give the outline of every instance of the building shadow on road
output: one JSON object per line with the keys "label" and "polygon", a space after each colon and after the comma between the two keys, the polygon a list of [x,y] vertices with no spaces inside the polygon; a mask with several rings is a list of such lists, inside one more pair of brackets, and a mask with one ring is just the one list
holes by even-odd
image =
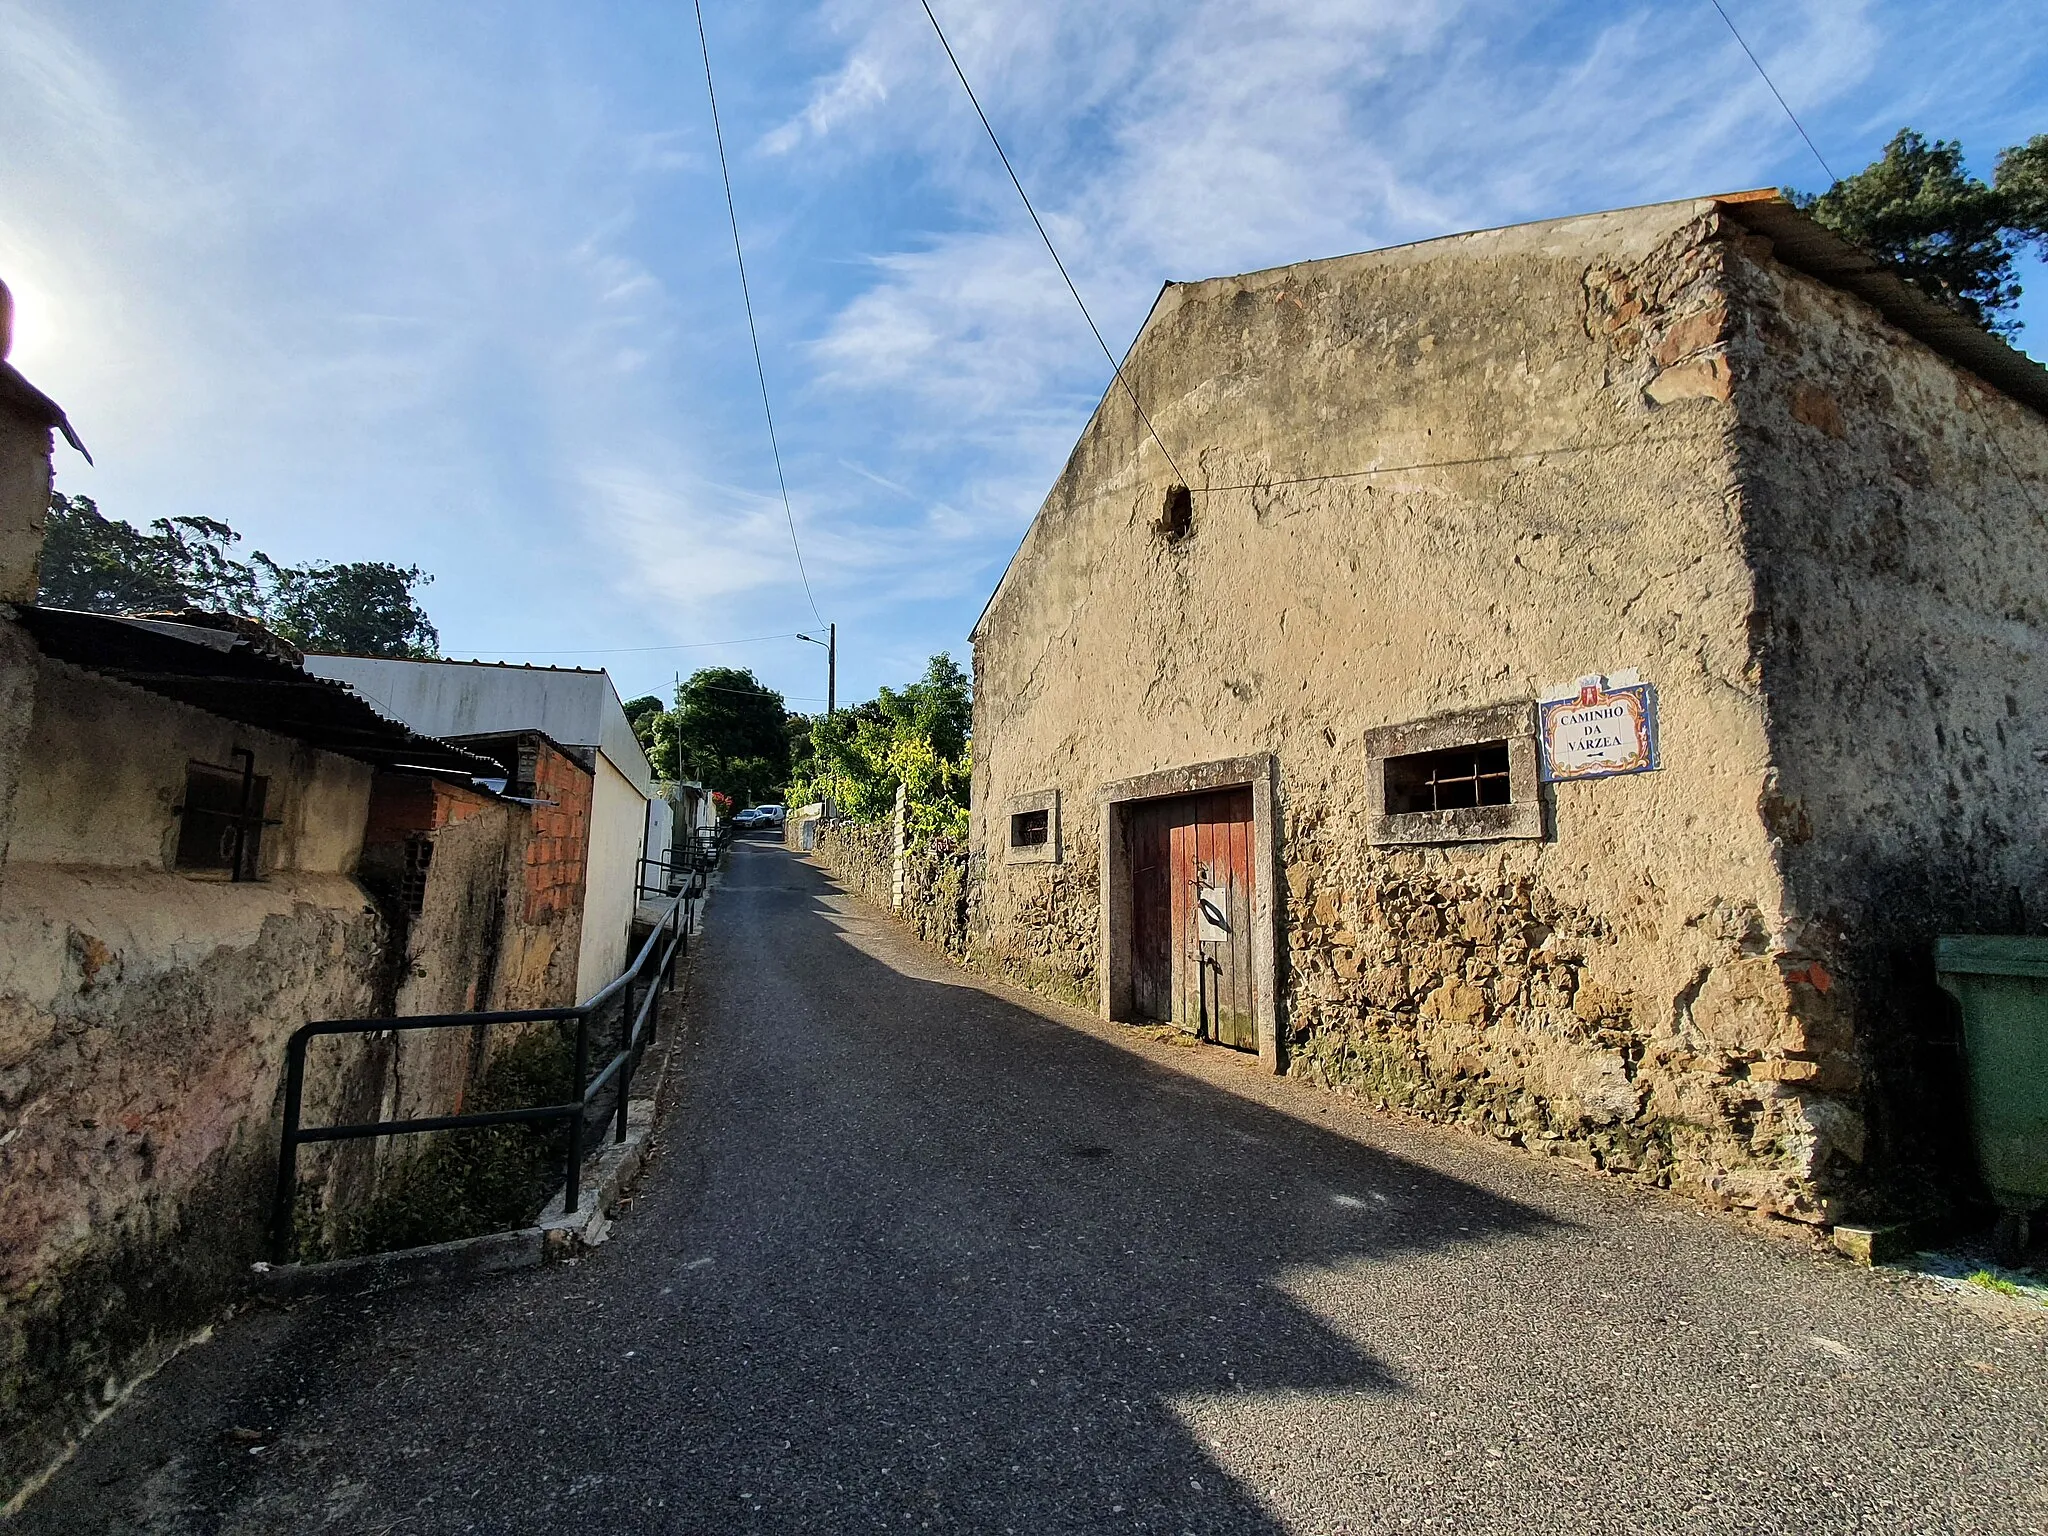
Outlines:
{"label": "building shadow on road", "polygon": [[1410,1386],[1365,1337],[1340,1331],[1299,1298],[1335,1269],[1370,1287],[1370,1266],[1422,1250],[1549,1226],[1542,1214],[1277,1111],[970,985],[940,979],[947,962],[916,953],[916,976],[878,956],[863,913],[848,932],[823,873],[793,858],[738,859],[733,881],[753,885],[757,921],[781,936],[784,966],[817,980],[789,990],[793,1012],[760,1018],[745,1096],[706,1105],[708,1213],[745,1200],[757,1214],[740,1238],[701,1217],[707,1264],[691,1310],[702,1345],[679,1340],[678,1365],[699,1385],[694,1428],[714,1464],[747,1466],[746,1486],[721,1495],[816,1520],[994,1530],[1278,1530],[1246,1482],[1221,1476],[1193,1420],[1246,1394],[1395,1394]]}
{"label": "building shadow on road", "polygon": [[[1552,1227],[1544,1214],[1281,1112],[966,983],[878,915],[854,915],[817,867],[767,846],[736,849],[698,960],[681,1097],[665,1122],[665,1153],[611,1243],[584,1261],[480,1284],[327,1305],[174,1367],[24,1515],[23,1531],[554,1531],[571,1522],[606,1531],[1269,1532],[1286,1528],[1265,1489],[1321,1452],[1294,1407],[1349,1397],[1359,1412],[1415,1387],[1394,1362],[1417,1290],[1407,1277],[1376,1305],[1373,1268]],[[1208,1443],[1216,1423],[1233,1424],[1233,1456]],[[238,1424],[261,1428],[261,1455],[233,1440]],[[1336,1287],[1346,1297],[1341,1319],[1315,1297]]]}

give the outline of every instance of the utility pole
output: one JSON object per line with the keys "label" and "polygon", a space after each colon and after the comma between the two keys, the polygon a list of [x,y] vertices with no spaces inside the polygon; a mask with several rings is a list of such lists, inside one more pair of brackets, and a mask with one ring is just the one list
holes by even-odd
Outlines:
{"label": "utility pole", "polygon": [[828,720],[836,713],[836,622],[828,624],[828,639],[822,640],[807,634],[798,634],[797,638],[822,646],[828,650]]}

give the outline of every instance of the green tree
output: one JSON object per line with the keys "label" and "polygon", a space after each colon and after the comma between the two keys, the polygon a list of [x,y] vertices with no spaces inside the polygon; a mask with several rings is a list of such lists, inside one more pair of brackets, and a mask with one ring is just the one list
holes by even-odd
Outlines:
{"label": "green tree", "polygon": [[433,579],[418,568],[379,562],[285,566],[258,550],[246,564],[231,552],[242,537],[221,520],[203,517],[158,518],[147,531],[102,516],[91,498],[54,493],[51,500],[40,569],[39,602],[46,606],[119,614],[195,608],[252,617],[300,649],[385,657],[435,656],[439,636],[413,592]]}
{"label": "green tree", "polygon": [[971,774],[971,692],[966,675],[945,653],[932,657],[923,677],[899,690],[882,687],[874,700],[852,706],[831,717],[812,717],[808,737],[812,752],[809,773],[791,786],[791,801],[829,800],[840,814],[859,820],[877,820],[892,814],[897,787],[903,785],[912,840],[965,836]]}
{"label": "green tree", "polygon": [[1919,289],[1996,333],[2012,338],[2019,326],[2010,314],[2022,291],[2014,277],[2014,259],[2030,242],[2048,253],[2048,134],[2001,152],[1990,184],[1966,174],[1959,141],[1927,141],[1911,128],[1901,128],[1876,162],[1820,195],[1791,192],[1788,197],[1824,225],[1888,262]]}
{"label": "green tree", "polygon": [[134,613],[196,607],[256,617],[261,605],[256,577],[229,552],[240,537],[227,524],[204,516],[156,520],[148,532],[101,515],[91,497],[52,493],[41,558],[39,602],[44,606],[103,613]]}
{"label": "green tree", "polygon": [[269,629],[303,650],[389,658],[428,658],[438,654],[438,633],[412,592],[433,579],[418,567],[378,562],[335,563],[320,562],[294,567],[280,565],[259,551],[252,562],[263,588],[261,617]]}
{"label": "green tree", "polygon": [[789,743],[784,696],[764,687],[750,670],[707,667],[687,678],[678,689],[675,710],[669,715],[679,772],[730,795],[740,804],[764,803],[778,794],[789,777]]}

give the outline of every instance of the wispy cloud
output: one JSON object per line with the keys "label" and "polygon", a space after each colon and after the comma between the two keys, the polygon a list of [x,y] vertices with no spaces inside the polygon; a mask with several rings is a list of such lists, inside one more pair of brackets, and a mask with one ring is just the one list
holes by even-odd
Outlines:
{"label": "wispy cloud", "polygon": [[[451,645],[523,634],[537,650],[768,634],[808,622],[753,376],[689,16],[645,0],[583,14],[326,0],[288,7],[190,0],[120,10],[7,0],[0,21],[0,269],[22,297],[20,363],[71,408],[103,462],[62,466],[66,484],[133,518],[208,510],[284,557],[407,559],[437,571],[433,610]],[[1514,221],[1820,174],[1710,6],[1631,0],[1603,8],[1506,0],[932,0],[1112,348],[1134,336],[1161,284]],[[859,691],[962,634],[1110,377],[915,4],[822,1],[709,13],[757,312],[798,530],[821,606],[845,624],[848,690]],[[2040,129],[2048,51],[2035,0],[1992,0],[1938,14],[1904,0],[1724,0],[1839,170],[1862,164],[1902,121],[1988,152]]]}

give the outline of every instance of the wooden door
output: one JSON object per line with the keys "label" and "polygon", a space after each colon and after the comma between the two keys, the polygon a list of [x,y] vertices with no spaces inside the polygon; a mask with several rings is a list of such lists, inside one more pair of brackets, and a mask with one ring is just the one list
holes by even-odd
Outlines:
{"label": "wooden door", "polygon": [[1247,1050],[1257,1050],[1251,916],[1255,887],[1251,789],[1239,787],[1134,805],[1125,821],[1131,880],[1133,1016],[1170,1022],[1217,1043]]}

